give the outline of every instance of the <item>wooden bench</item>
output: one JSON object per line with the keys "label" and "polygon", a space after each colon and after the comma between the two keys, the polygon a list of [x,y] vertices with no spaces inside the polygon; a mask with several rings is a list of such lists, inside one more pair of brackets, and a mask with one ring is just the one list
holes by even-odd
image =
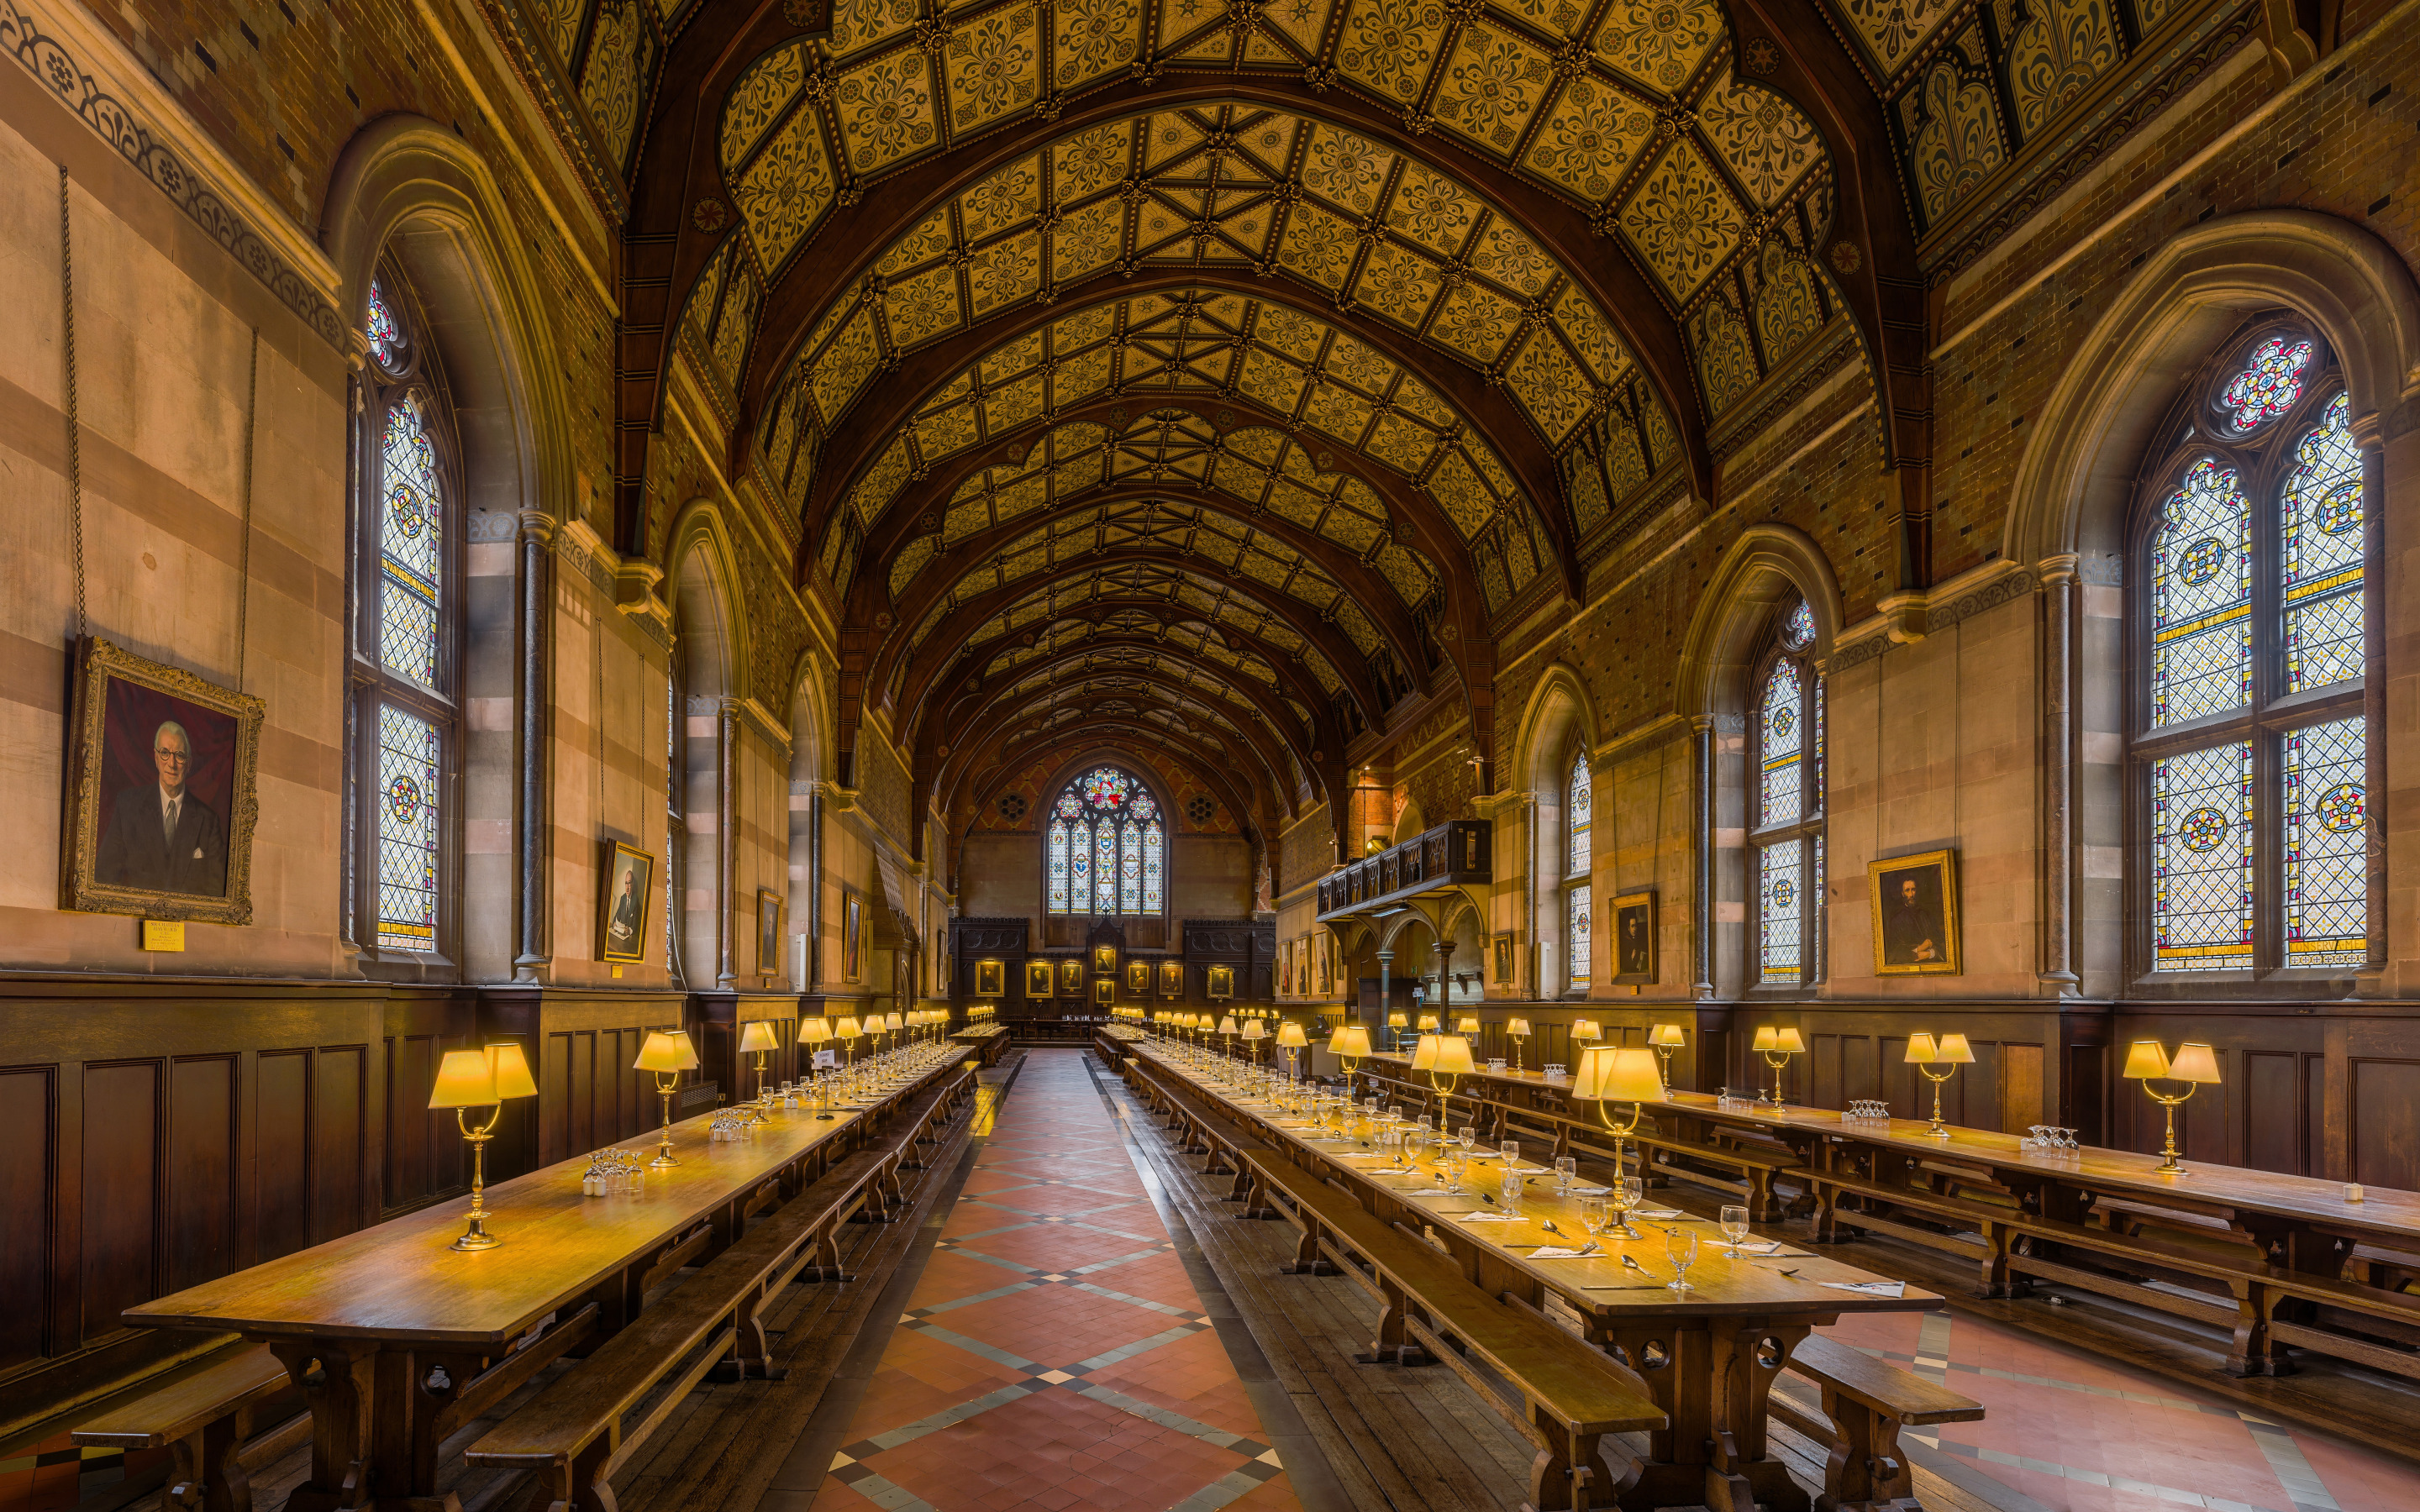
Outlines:
{"label": "wooden bench", "polygon": [[923,1143],[966,1113],[973,1072],[965,1069],[892,1111],[890,1130],[833,1166],[710,1259],[467,1450],[472,1464],[533,1471],[542,1481],[542,1504],[560,1512],[613,1512],[611,1480],[695,1386],[709,1376],[775,1378],[761,1316],[793,1279],[845,1281],[837,1242],[839,1227],[862,1212],[884,1219],[904,1192],[896,1173]]}
{"label": "wooden bench", "polygon": [[1768,1414],[1829,1450],[1819,1512],[1919,1512],[1911,1472],[1898,1442],[1904,1427],[1978,1420],[1986,1414],[1981,1405],[1945,1387],[1819,1334],[1809,1334],[1791,1350],[1786,1367],[1821,1387],[1823,1420],[1818,1420],[1776,1392],[1768,1398]]}
{"label": "wooden bench", "polygon": [[1144,1096],[1147,1106],[1167,1115],[1167,1126],[1180,1134],[1180,1152],[1206,1154],[1203,1175],[1227,1175],[1234,1178],[1225,1200],[1247,1202],[1242,1217],[1273,1218],[1280,1215],[1254,1197],[1254,1186],[1233,1137],[1218,1126],[1229,1121],[1215,1108],[1195,1097],[1182,1083],[1145,1067],[1140,1059],[1128,1057],[1127,1081]]}
{"label": "wooden bench", "polygon": [[172,1469],[163,1505],[206,1512],[248,1512],[252,1503],[249,1474],[311,1440],[311,1421],[287,1368],[265,1345],[254,1345],[152,1391],[121,1401],[70,1432],[71,1442],[81,1446],[134,1451],[171,1448]]}

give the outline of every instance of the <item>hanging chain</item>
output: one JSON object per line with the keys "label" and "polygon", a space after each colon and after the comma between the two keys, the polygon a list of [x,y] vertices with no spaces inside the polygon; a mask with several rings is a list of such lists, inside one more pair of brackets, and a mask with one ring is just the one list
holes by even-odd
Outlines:
{"label": "hanging chain", "polygon": [[65,376],[65,413],[68,447],[68,485],[74,607],[74,631],[79,642],[85,636],[87,625],[84,538],[81,499],[80,432],[72,270],[71,218],[69,170],[63,164],[59,169],[59,207],[62,250],[63,348]]}
{"label": "hanging chain", "polygon": [[260,340],[257,327],[252,332],[242,473],[240,482],[240,532],[239,560],[239,598],[236,628],[235,689],[240,693],[245,687],[249,580],[249,555],[252,534],[251,521],[255,449],[257,421],[257,378]]}

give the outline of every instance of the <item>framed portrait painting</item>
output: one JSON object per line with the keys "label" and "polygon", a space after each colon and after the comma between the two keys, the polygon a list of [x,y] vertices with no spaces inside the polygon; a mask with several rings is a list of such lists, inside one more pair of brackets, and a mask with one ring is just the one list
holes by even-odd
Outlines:
{"label": "framed portrait painting", "polygon": [[1514,979],[1514,935],[1510,932],[1497,933],[1491,937],[1492,979],[1498,985],[1511,984]]}
{"label": "framed portrait painting", "polygon": [[782,923],[783,905],[781,895],[772,889],[759,888],[756,895],[758,973],[767,977],[778,976],[782,969]]}
{"label": "framed portrait painting", "polygon": [[1003,961],[994,958],[977,960],[974,969],[974,992],[978,997],[996,998],[1005,995],[1005,969]]}
{"label": "framed portrait painting", "polygon": [[1226,999],[1234,996],[1235,974],[1233,965],[1211,965],[1206,970],[1206,995],[1213,999]]}
{"label": "framed portrait painting", "polygon": [[1094,947],[1093,952],[1094,970],[1098,975],[1114,976],[1118,969],[1118,952],[1115,945],[1102,944]]}
{"label": "framed portrait painting", "polygon": [[1058,964],[1058,995],[1064,997],[1080,998],[1084,992],[1084,965],[1080,958],[1066,958]]}
{"label": "framed portrait painting", "polygon": [[862,897],[853,889],[844,887],[841,912],[843,981],[857,982],[863,980],[863,941],[864,920]]}
{"label": "framed portrait painting", "polygon": [[1116,983],[1114,978],[1103,977],[1094,980],[1093,991],[1093,1003],[1095,1008],[1106,1011],[1114,1006]]}
{"label": "framed portrait painting", "polygon": [[1875,971],[1877,975],[1961,974],[1962,968],[1955,851],[1947,849],[1869,863]]}
{"label": "framed portrait painting", "polygon": [[1024,995],[1029,998],[1047,998],[1053,995],[1053,965],[1048,960],[1028,960],[1025,968]]}
{"label": "framed portrait painting", "polygon": [[600,960],[615,964],[638,964],[645,960],[648,933],[647,924],[656,856],[617,841],[608,841],[605,845],[598,932]]}
{"label": "framed portrait painting", "polygon": [[1139,995],[1150,993],[1152,982],[1152,963],[1140,960],[1134,960],[1125,964],[1125,988],[1129,994]]}
{"label": "framed portrait painting", "polygon": [[1617,983],[1641,985],[1658,981],[1656,916],[1656,896],[1652,889],[1616,896],[1611,902],[1615,972],[1612,980]]}
{"label": "framed portrait painting", "polygon": [[1185,966],[1180,961],[1167,961],[1160,964],[1158,970],[1158,991],[1161,995],[1172,997],[1183,995],[1185,988]]}
{"label": "framed portrait painting", "polygon": [[[135,656],[101,639],[86,637],[79,645],[69,759],[68,842],[62,848],[62,906],[66,909],[240,925],[250,923],[249,866],[257,812],[256,768],[265,706],[261,700],[219,687],[179,669]],[[401,789],[377,798],[381,808],[405,805],[435,833],[438,793],[421,794],[400,776]],[[433,917],[426,949],[436,949]]]}

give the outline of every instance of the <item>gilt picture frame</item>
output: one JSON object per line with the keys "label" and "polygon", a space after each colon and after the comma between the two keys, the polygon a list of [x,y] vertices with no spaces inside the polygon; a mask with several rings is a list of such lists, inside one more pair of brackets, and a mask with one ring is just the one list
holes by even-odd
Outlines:
{"label": "gilt picture frame", "polygon": [[[251,923],[250,861],[257,816],[257,761],[266,707],[263,700],[215,685],[179,668],[145,658],[97,637],[85,637],[77,645],[61,858],[61,907],[70,910],[234,925]],[[396,800],[418,802],[416,791]]]}
{"label": "gilt picture frame", "polygon": [[1025,966],[1024,995],[1030,999],[1052,997],[1054,976],[1052,963],[1047,960],[1029,960]]}
{"label": "gilt picture frame", "polygon": [[1094,947],[1092,954],[1094,971],[1099,975],[1115,976],[1119,963],[1117,946],[1105,943]]}
{"label": "gilt picture frame", "polygon": [[1660,974],[1657,949],[1656,892],[1648,889],[1617,896],[1610,901],[1612,941],[1615,972],[1611,980],[1618,984],[1644,985],[1658,982]]}
{"label": "gilt picture frame", "polygon": [[844,885],[842,892],[841,926],[842,980],[855,984],[863,980],[864,912],[862,896],[854,889]]}
{"label": "gilt picture frame", "polygon": [[1094,979],[1092,996],[1094,1006],[1105,1011],[1113,1007],[1115,1003],[1116,980],[1109,977],[1102,977]]}
{"label": "gilt picture frame", "polygon": [[974,966],[974,994],[979,998],[995,999],[1005,995],[1005,966],[1003,962],[996,958],[984,958],[977,961]]}
{"label": "gilt picture frame", "polygon": [[758,970],[759,976],[773,977],[782,972],[782,924],[783,906],[782,895],[773,889],[758,888],[756,894],[756,911]]}
{"label": "gilt picture frame", "polygon": [[1134,960],[1126,963],[1125,972],[1125,989],[1130,995],[1140,995],[1149,994],[1152,988],[1153,971],[1151,962],[1140,960]]}
{"label": "gilt picture frame", "polygon": [[1058,996],[1079,999],[1084,994],[1084,964],[1081,959],[1070,957],[1061,961],[1058,967]]}
{"label": "gilt picture frame", "polygon": [[1962,975],[1962,953],[1960,931],[1956,850],[1947,849],[1869,862],[1869,897],[1871,915],[1874,970],[1877,975]]}
{"label": "gilt picture frame", "polygon": [[1213,1000],[1223,1000],[1233,997],[1235,987],[1235,969],[1231,965],[1211,965],[1206,970],[1205,995]]}
{"label": "gilt picture frame", "polygon": [[653,883],[657,863],[656,856],[616,840],[605,841],[600,886],[597,933],[599,960],[617,965],[644,963],[654,903]]}
{"label": "gilt picture frame", "polygon": [[1181,961],[1164,961],[1158,966],[1158,992],[1161,996],[1178,997],[1183,995],[1185,989],[1185,966]]}

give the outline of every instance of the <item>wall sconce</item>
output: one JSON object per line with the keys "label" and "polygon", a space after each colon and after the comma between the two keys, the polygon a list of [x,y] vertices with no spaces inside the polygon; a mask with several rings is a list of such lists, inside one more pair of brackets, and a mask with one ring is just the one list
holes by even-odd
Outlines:
{"label": "wall sconce", "polygon": [[[451,1243],[454,1250],[468,1252],[493,1248],[501,1242],[484,1229],[488,1214],[484,1207],[484,1149],[501,1115],[503,1101],[535,1095],[536,1089],[520,1043],[508,1041],[475,1050],[448,1051],[443,1057],[428,1105],[432,1109],[451,1108],[457,1112],[458,1127],[473,1152],[473,1174],[467,1230]],[[493,1105],[486,1120],[474,1128],[468,1123],[467,1109]]]}
{"label": "wall sconce", "polygon": [[[2163,1174],[2185,1174],[2175,1143],[2175,1108],[2191,1098],[2199,1084],[2217,1085],[2222,1080],[2211,1045],[2191,1041],[2180,1044],[2173,1062],[2157,1041],[2139,1041],[2132,1045],[2121,1076],[2143,1081],[2145,1092],[2166,1110],[2164,1163],[2156,1169]],[[2150,1081],[2164,1079],[2185,1084],[2182,1093],[2164,1093],[2149,1086]]]}
{"label": "wall sconce", "polygon": [[[1933,1108],[1931,1126],[1927,1132],[1930,1136],[1944,1139],[1949,1138],[1949,1131],[1943,1119],[1941,1102],[1943,1086],[1954,1076],[1957,1065],[1973,1063],[1975,1058],[1964,1034],[1947,1034],[1936,1039],[1927,1032],[1911,1035],[1904,1058],[1905,1062],[1916,1065],[1926,1079],[1933,1083]],[[1937,1064],[1947,1068],[1937,1072],[1931,1068]]]}
{"label": "wall sconce", "polygon": [[658,1155],[648,1163],[651,1168],[667,1168],[681,1164],[673,1156],[672,1119],[673,1077],[679,1072],[697,1068],[701,1062],[685,1030],[650,1030],[634,1063],[634,1069],[655,1072],[661,1103],[662,1128]]}
{"label": "wall sconce", "polygon": [[1805,1047],[1799,1029],[1790,1026],[1778,1027],[1768,1026],[1756,1030],[1751,1049],[1762,1056],[1775,1072],[1775,1080],[1771,1100],[1776,1108],[1782,1105],[1782,1072],[1792,1056],[1805,1052]]}

